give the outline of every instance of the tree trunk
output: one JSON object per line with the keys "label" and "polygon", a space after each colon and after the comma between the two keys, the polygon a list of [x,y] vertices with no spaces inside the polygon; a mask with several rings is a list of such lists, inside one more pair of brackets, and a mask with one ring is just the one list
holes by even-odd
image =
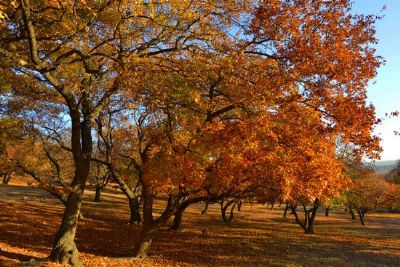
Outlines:
{"label": "tree trunk", "polygon": [[364,214],[362,213],[359,214],[360,220],[362,225],[365,226],[364,218]]}
{"label": "tree trunk", "polygon": [[152,242],[154,230],[151,226],[147,226],[145,225],[141,233],[140,234],[137,244],[135,247],[134,253],[135,257],[140,258],[144,258],[148,257],[148,253]]}
{"label": "tree trunk", "polygon": [[319,207],[318,200],[316,200],[315,204],[314,202],[314,207],[309,211],[308,212],[307,217],[308,215],[307,223],[305,231],[306,234],[314,234],[314,223],[316,216],[318,208]]}
{"label": "tree trunk", "polygon": [[287,212],[289,209],[290,208],[288,204],[286,204],[285,209],[283,214],[283,218],[286,219],[287,219]]}
{"label": "tree trunk", "polygon": [[[128,186],[112,165],[111,166],[110,164],[109,169],[114,180],[116,180],[119,185],[119,188],[125,195],[127,197],[130,209],[130,218],[129,222],[130,224],[134,224],[141,223],[142,219],[140,215],[140,205],[142,200],[143,202],[143,197],[140,202],[138,195],[139,197],[138,187],[137,187],[133,190]],[[139,168],[139,178],[140,182],[142,180],[141,176],[142,176],[141,170]]]}
{"label": "tree trunk", "polygon": [[75,189],[69,194],[60,227],[53,243],[53,247],[50,255],[50,259],[56,262],[64,264],[70,264],[74,266],[84,266],[79,259],[78,250],[74,240],[78,223],[82,199],[83,194],[89,174],[90,169],[92,148],[91,122],[87,120],[90,104],[86,95],[83,98],[81,106],[82,106],[83,122],[80,118],[81,115],[78,110],[71,107],[70,110],[72,129],[71,134],[71,145],[75,166],[75,172],[71,187]]}
{"label": "tree trunk", "polygon": [[12,174],[3,174],[3,179],[2,183],[5,185],[9,185],[8,184],[11,179]]}
{"label": "tree trunk", "polygon": [[[232,201],[228,201],[226,205],[224,207],[223,203],[224,203],[222,200],[221,205],[221,210],[222,218],[224,222],[228,223],[232,221],[234,216],[234,209],[236,205],[237,202]],[[227,216],[226,212],[229,207],[231,207],[229,217]]]}
{"label": "tree trunk", "polygon": [[325,211],[325,216],[329,216],[329,214],[330,208],[326,208]]}
{"label": "tree trunk", "polygon": [[94,202],[100,202],[100,201],[102,186],[97,184],[95,190],[95,195]]}
{"label": "tree trunk", "polygon": [[296,223],[299,224],[302,229],[304,229],[304,233],[307,234],[314,234],[314,223],[319,205],[320,203],[318,199],[316,199],[313,204],[312,208],[308,210],[306,206],[304,205],[303,204],[304,216],[304,221],[301,221],[298,216],[296,210],[296,206],[291,205],[292,213],[295,217]]}
{"label": "tree trunk", "polygon": [[202,210],[201,214],[204,214],[202,215],[207,214],[209,203],[209,201],[206,201],[205,204],[206,204],[204,209]]}
{"label": "tree trunk", "polygon": [[150,248],[152,242],[153,236],[154,231],[155,231],[153,215],[152,216],[153,200],[153,191],[151,186],[147,186],[143,185],[143,213],[144,223],[143,228],[138,241],[135,246],[134,253],[135,257],[144,258],[148,256],[148,252]]}
{"label": "tree trunk", "polygon": [[365,226],[364,218],[365,214],[365,211],[362,209],[357,208],[356,210],[359,216],[361,224],[364,226]]}
{"label": "tree trunk", "polygon": [[130,215],[130,219],[129,223],[132,224],[137,224],[142,222],[141,216],[140,213],[140,206],[138,197],[133,197],[135,198],[129,198]]}
{"label": "tree trunk", "polygon": [[352,220],[355,220],[356,219],[355,214],[352,208],[350,206],[349,208],[349,212],[351,215]]}
{"label": "tree trunk", "polygon": [[241,212],[241,208],[243,203],[242,201],[239,201],[237,205],[237,208],[238,212]]}
{"label": "tree trunk", "polygon": [[173,224],[171,227],[171,229],[176,231],[180,231],[182,227],[182,223],[183,211],[185,210],[180,209],[179,208],[175,214]]}
{"label": "tree trunk", "polygon": [[171,230],[173,230],[180,231],[182,227],[182,219],[184,211],[191,205],[202,201],[206,201],[207,205],[209,203],[210,199],[207,198],[209,197],[195,197],[197,198],[193,198],[185,200],[184,202],[179,205],[175,213],[174,214],[174,219],[172,227],[171,225]]}
{"label": "tree trunk", "polygon": [[53,243],[53,248],[50,257],[51,260],[62,264],[69,264],[75,266],[83,266],[79,259],[78,252],[76,245],[74,240],[79,217],[82,198],[82,192],[73,192],[69,195],[65,210],[62,220],[61,226],[58,231],[54,242]]}

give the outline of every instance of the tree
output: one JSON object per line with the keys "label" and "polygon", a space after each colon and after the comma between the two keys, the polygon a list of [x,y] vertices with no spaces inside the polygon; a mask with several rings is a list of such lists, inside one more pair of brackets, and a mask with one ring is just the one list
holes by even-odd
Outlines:
{"label": "tree", "polygon": [[22,120],[16,119],[3,118],[0,112],[0,176],[2,176],[2,184],[7,185],[11,179],[12,176],[17,169],[15,162],[11,159],[10,154],[17,148],[19,143],[21,143],[23,134],[24,124]]}
{"label": "tree", "polygon": [[[69,194],[62,222],[54,242],[51,257],[52,261],[81,265],[74,240],[82,197],[89,174],[93,144],[92,133],[92,125],[100,113],[108,104],[112,96],[132,84],[124,84],[124,75],[134,75],[140,73],[140,62],[160,63],[168,53],[172,54],[189,48],[194,50],[206,47],[218,36],[221,28],[225,29],[225,17],[237,16],[239,5],[235,2],[220,6],[212,2],[205,7],[201,2],[130,3],[130,1],[86,1],[77,3],[73,1],[58,2],[49,0],[43,1],[20,0],[8,4],[2,0],[1,42],[2,76],[12,87],[12,97],[9,107],[19,108],[21,117],[34,114],[32,119],[38,118],[39,114],[48,112],[58,118],[58,122],[67,122],[70,140],[60,146],[69,148],[73,156],[75,167],[74,176],[70,185],[73,189]],[[12,105],[17,99],[27,105]],[[56,140],[59,129],[55,126],[53,133]]]}
{"label": "tree", "polygon": [[377,174],[372,173],[367,176],[355,182],[348,194],[348,201],[350,201],[356,210],[359,216],[360,221],[363,226],[365,225],[364,218],[366,213],[375,210],[379,207],[383,207],[388,208],[399,198],[399,194],[398,187],[385,181],[382,177]]}
{"label": "tree", "polygon": [[[376,158],[380,140],[371,134],[375,123],[374,107],[366,105],[366,85],[374,76],[381,61],[371,46],[376,40],[374,34],[375,17],[351,15],[349,1],[231,1],[221,3],[217,1],[169,1],[153,2],[105,1],[65,2],[20,0],[4,7],[0,43],[2,59],[1,75],[12,90],[6,104],[17,115],[31,120],[38,131],[46,132],[51,141],[71,153],[75,168],[62,224],[55,240],[51,257],[55,261],[80,265],[74,239],[82,196],[90,171],[91,161],[103,164],[128,196],[133,189],[125,186],[124,174],[136,178],[143,196],[143,228],[134,252],[137,256],[146,256],[155,232],[174,215],[179,219],[186,206],[199,200],[242,199],[254,197],[257,192],[262,196],[277,196],[280,200],[305,205],[322,201],[337,194],[347,180],[342,174],[342,164],[335,158],[335,142],[339,137],[344,144],[352,144],[354,157],[358,159],[365,155]],[[111,140],[119,131],[114,126],[121,129],[130,127],[135,132],[121,149]],[[157,194],[168,201],[160,217],[153,217],[153,199]],[[122,113],[109,117],[113,105],[123,98],[133,100]],[[98,151],[93,153],[93,130],[101,141]],[[132,163],[134,171],[120,172]],[[125,117],[128,122],[124,125],[119,120]],[[137,199],[137,191],[128,198]],[[312,229],[313,217],[307,221]],[[131,121],[140,122],[129,126]]]}
{"label": "tree", "polygon": [[386,180],[394,182],[396,184],[400,184],[400,161],[396,163],[396,168],[395,168],[385,175],[385,178]]}

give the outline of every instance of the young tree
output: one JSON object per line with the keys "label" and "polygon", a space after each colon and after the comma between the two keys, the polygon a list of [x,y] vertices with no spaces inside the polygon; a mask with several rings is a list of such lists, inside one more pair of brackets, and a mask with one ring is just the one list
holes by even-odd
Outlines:
{"label": "young tree", "polygon": [[388,208],[399,198],[399,194],[398,187],[385,181],[383,177],[375,173],[370,173],[369,175],[355,182],[351,189],[348,193],[348,201],[352,203],[353,206],[358,213],[361,224],[364,226],[365,224],[364,218],[366,213],[376,210],[379,207],[383,207]]}

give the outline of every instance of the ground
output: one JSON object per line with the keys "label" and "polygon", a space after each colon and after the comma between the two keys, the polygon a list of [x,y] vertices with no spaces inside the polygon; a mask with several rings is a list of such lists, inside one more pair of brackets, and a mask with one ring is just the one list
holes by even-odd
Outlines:
{"label": "ground", "polygon": [[[236,213],[235,219],[229,224],[223,223],[217,205],[210,207],[208,214],[201,215],[203,204],[189,207],[183,218],[183,231],[175,232],[165,227],[158,232],[152,246],[150,258],[138,260],[131,257],[132,248],[140,226],[127,224],[129,211],[126,198],[116,191],[110,190],[104,194],[100,203],[92,202],[93,192],[88,190],[83,209],[84,219],[80,221],[76,240],[81,259],[86,266],[247,266],[400,266],[400,214],[377,213],[367,214],[365,228],[357,222],[353,222],[343,211],[335,211],[328,217],[324,217],[322,209],[318,215],[315,228],[317,234],[305,235],[298,225],[294,224],[293,217],[283,221],[281,207],[270,210],[264,205],[244,204],[240,213]],[[61,219],[63,208],[59,201],[53,198],[43,190],[26,186],[26,184],[11,183],[7,186],[0,186],[0,266],[59,266],[53,263],[40,263],[38,259],[46,257],[51,250],[51,243]]]}

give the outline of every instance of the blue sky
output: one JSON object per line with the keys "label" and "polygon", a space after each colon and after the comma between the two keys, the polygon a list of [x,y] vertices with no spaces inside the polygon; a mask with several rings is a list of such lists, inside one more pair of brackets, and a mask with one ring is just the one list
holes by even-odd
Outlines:
{"label": "blue sky", "polygon": [[[389,113],[396,110],[400,110],[400,0],[354,0],[353,12],[360,14],[382,14],[381,9],[385,4],[387,9],[383,12],[384,18],[377,22],[376,26],[379,43],[376,47],[378,55],[383,56],[387,63],[379,68],[377,77],[368,85],[368,100],[374,104],[376,108],[377,117],[384,117],[385,113]],[[400,130],[400,117],[398,118],[385,118],[382,124],[376,127],[376,132],[382,139],[381,145],[384,151],[381,155],[382,160],[389,160],[400,159],[400,136],[394,135],[393,130]]]}

